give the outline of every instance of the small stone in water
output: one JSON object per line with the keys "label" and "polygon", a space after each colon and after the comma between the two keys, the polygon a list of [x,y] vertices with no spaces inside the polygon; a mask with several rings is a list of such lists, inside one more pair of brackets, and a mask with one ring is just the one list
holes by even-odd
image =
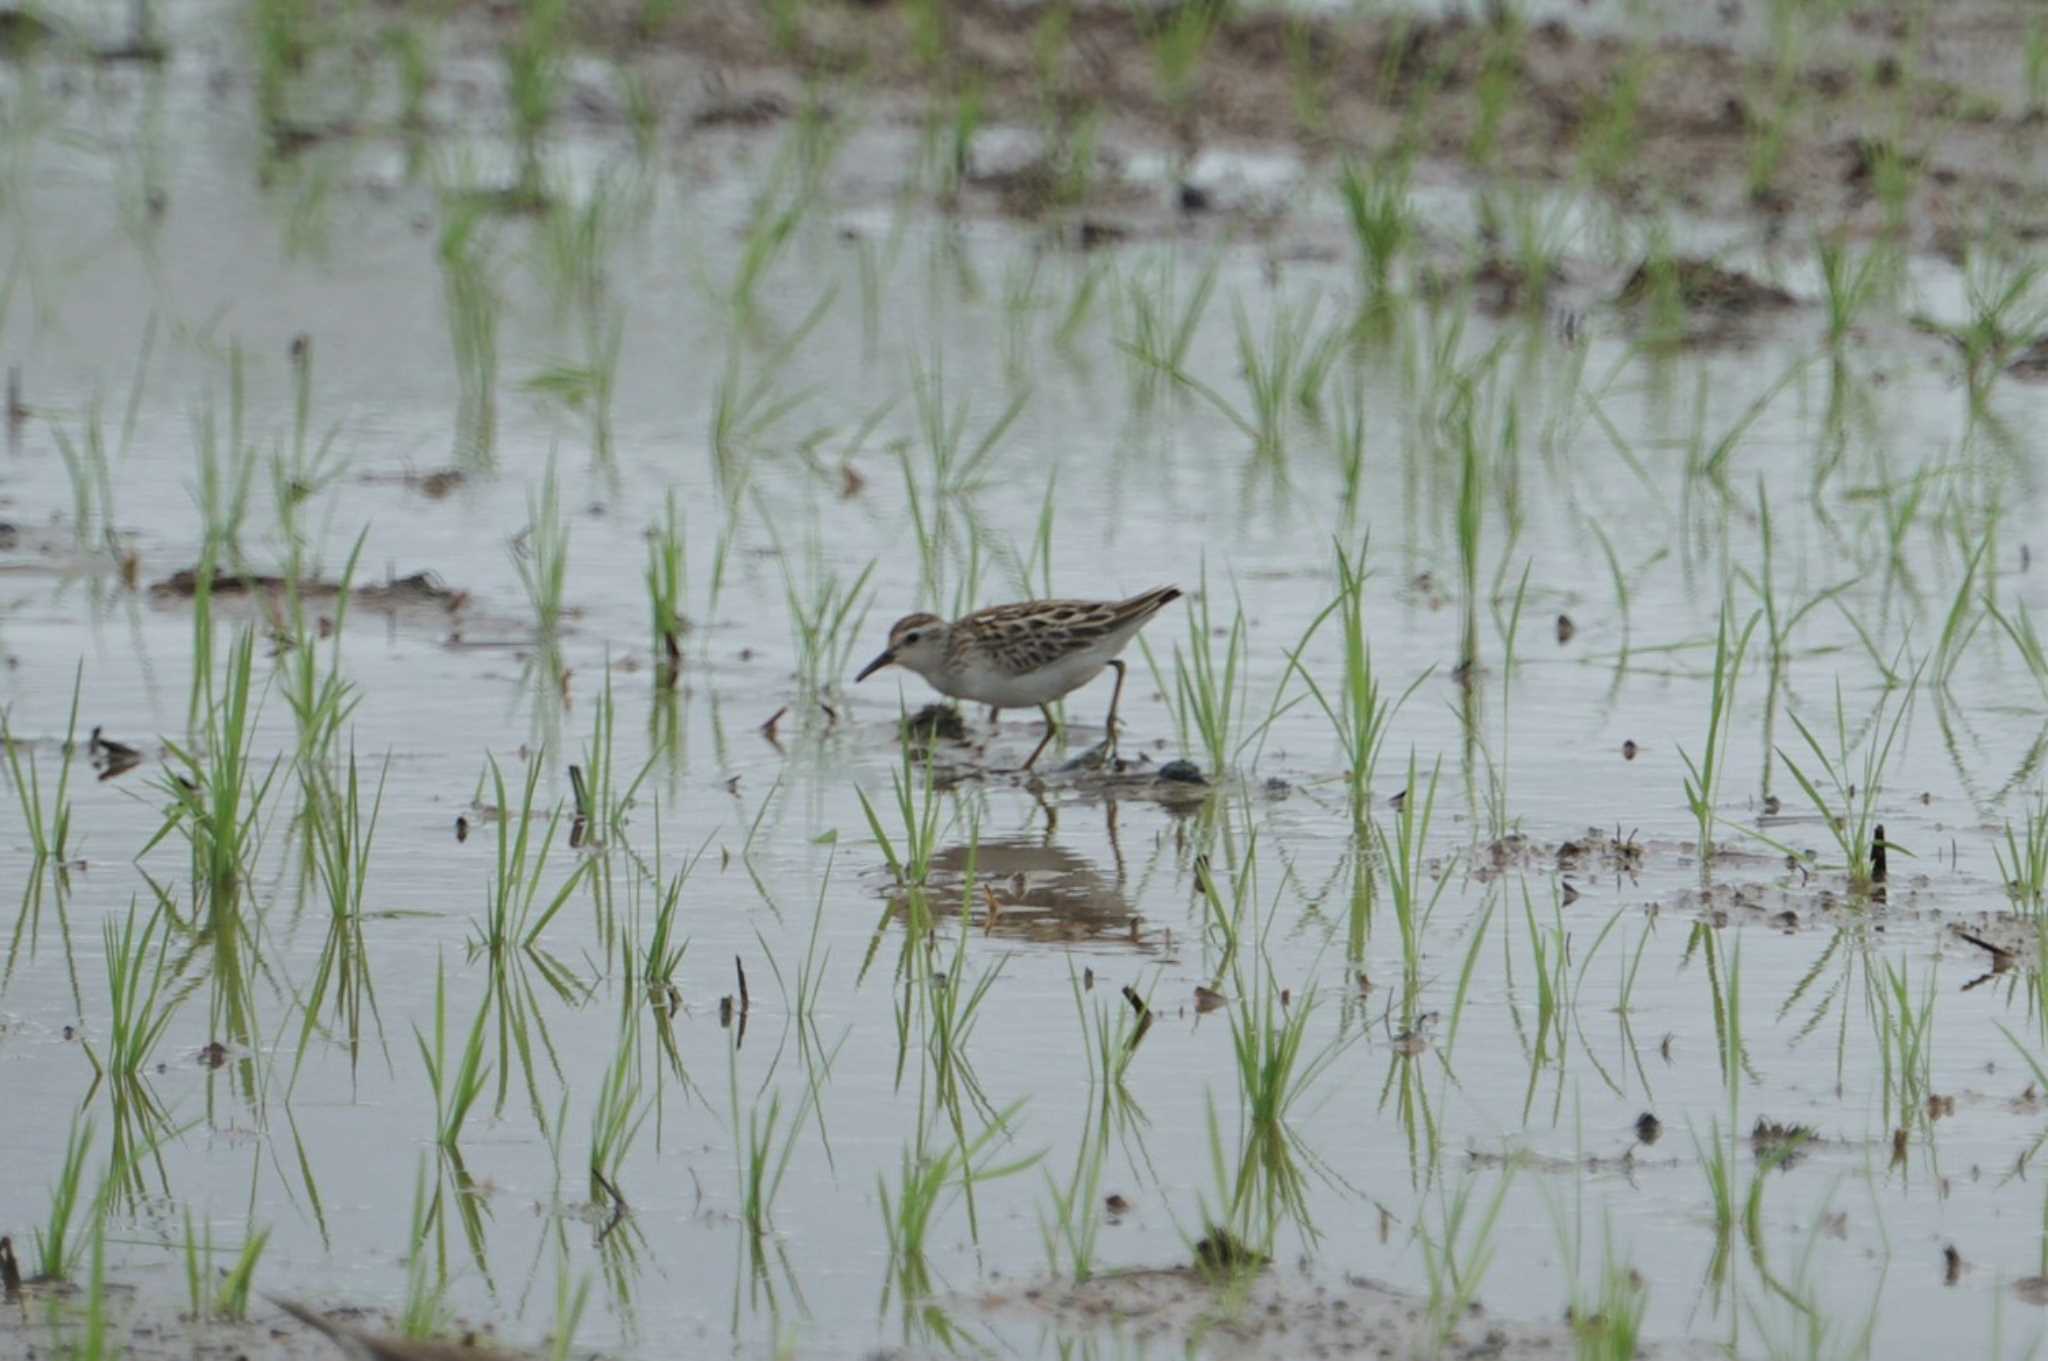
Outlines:
{"label": "small stone in water", "polygon": [[1163,780],[1200,785],[1207,783],[1199,768],[1192,762],[1182,758],[1162,764],[1157,773],[1157,777]]}

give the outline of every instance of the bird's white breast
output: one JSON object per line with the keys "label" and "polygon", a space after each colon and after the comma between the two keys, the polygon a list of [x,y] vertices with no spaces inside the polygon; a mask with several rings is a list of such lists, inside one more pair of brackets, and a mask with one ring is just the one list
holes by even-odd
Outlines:
{"label": "bird's white breast", "polygon": [[1053,702],[1097,677],[1114,654],[1106,648],[1097,647],[1067,655],[1028,673],[1019,674],[993,664],[986,656],[970,656],[959,670],[931,678],[935,687],[950,696],[1003,708],[1029,708]]}

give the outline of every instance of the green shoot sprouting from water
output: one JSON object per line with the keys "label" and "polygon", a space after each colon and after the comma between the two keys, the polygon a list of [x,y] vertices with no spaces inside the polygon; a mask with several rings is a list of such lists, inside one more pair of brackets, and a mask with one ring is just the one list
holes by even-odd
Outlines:
{"label": "green shoot sprouting from water", "polygon": [[1688,772],[1685,782],[1686,800],[1697,822],[1700,866],[1704,875],[1711,861],[1717,794],[1732,728],[1736,682],[1748,643],[1760,616],[1754,612],[1738,634],[1734,633],[1730,611],[1725,601],[1718,620],[1706,738],[1701,758],[1697,761],[1681,747],[1680,754]]}

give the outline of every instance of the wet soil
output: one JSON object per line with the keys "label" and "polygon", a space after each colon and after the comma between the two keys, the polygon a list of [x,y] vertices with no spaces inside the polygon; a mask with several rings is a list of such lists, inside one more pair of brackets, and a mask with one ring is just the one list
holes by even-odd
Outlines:
{"label": "wet soil", "polygon": [[[2031,171],[2039,114],[2006,86],[1987,91],[1981,68],[1999,40],[2025,33],[2029,10],[2013,3],[1952,6],[1898,34],[1858,10],[1845,26],[1783,58],[1709,38],[1589,33],[1556,17],[1505,26],[1398,10],[1368,15],[1238,10],[1215,17],[1185,92],[1166,98],[1152,53],[1161,33],[1193,8],[967,0],[946,6],[946,56],[921,58],[916,6],[837,0],[805,7],[799,36],[778,35],[763,8],[718,1],[681,7],[650,33],[635,10],[583,9],[584,35],[601,48],[671,47],[711,66],[730,92],[692,117],[756,125],[799,109],[803,79],[855,99],[909,99],[898,116],[919,117],[925,100],[971,89],[986,120],[1046,129],[1054,147],[1074,119],[1101,114],[1108,148],[1168,147],[1185,168],[1199,149],[1294,148],[1307,159],[1414,157],[1427,175],[1475,173],[1533,185],[1587,182],[1625,210],[1681,210],[1698,218],[1763,222],[1772,235],[1891,235],[1909,248],[1955,254],[1993,212],[2018,228],[2048,215],[2048,191]],[[1061,164],[1053,157],[969,180],[998,212],[1032,218],[1059,204]],[[1209,206],[1204,196],[1133,196],[1117,183],[1113,156],[1088,209],[1125,209],[1147,235],[1177,219],[1194,226]],[[1887,205],[1875,189],[1880,162],[1906,168],[1904,198]],[[1767,137],[1776,168],[1760,180],[1751,167]],[[1221,219],[1258,231],[1263,214],[1248,208]],[[1048,62],[1045,33],[1067,35]]]}

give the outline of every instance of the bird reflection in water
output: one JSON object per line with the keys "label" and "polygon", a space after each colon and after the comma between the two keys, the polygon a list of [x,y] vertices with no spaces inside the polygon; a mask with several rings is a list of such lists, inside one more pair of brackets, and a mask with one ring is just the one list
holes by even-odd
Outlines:
{"label": "bird reflection in water", "polygon": [[[990,934],[1024,940],[1051,942],[1085,940],[1126,943],[1146,951],[1163,947],[1164,933],[1146,931],[1143,918],[1124,897],[1121,867],[1109,874],[1089,858],[1043,840],[1031,838],[997,838],[949,846],[934,854],[924,892],[928,910],[951,917],[968,901],[967,880],[971,865],[974,880],[972,900],[976,926]],[[890,898],[899,912],[906,908],[907,894],[893,889]]]}

